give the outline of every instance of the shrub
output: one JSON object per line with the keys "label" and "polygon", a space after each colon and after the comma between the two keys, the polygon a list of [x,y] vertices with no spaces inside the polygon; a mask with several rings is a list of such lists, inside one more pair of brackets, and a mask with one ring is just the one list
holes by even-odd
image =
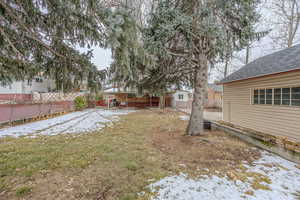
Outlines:
{"label": "shrub", "polygon": [[86,98],[83,96],[80,96],[76,97],[74,101],[76,110],[81,110],[85,108],[86,108],[87,104]]}

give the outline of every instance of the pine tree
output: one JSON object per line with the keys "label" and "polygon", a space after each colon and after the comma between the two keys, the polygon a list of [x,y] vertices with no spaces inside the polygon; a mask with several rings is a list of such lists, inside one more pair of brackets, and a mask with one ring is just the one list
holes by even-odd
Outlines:
{"label": "pine tree", "polygon": [[138,20],[134,14],[135,12],[128,8],[126,4],[121,4],[120,6],[116,7],[110,15],[110,17],[106,19],[108,36],[107,39],[107,46],[111,48],[112,52],[113,62],[110,67],[110,72],[112,75],[112,82],[118,85],[121,85],[126,88],[128,87],[133,88],[142,88],[142,83],[145,73],[146,68],[152,65],[152,59],[150,54],[144,49],[141,28],[139,25],[140,24]]}
{"label": "pine tree", "polygon": [[[186,1],[182,0],[159,0],[157,5],[152,14],[147,31],[146,39],[148,48],[151,53],[156,52],[155,55],[161,59],[168,59],[173,58],[172,69],[174,73],[172,78],[178,79],[190,77],[194,88],[194,97],[191,116],[187,130],[187,135],[199,135],[203,134],[203,118],[204,104],[206,99],[208,75],[208,66],[217,62],[222,61],[234,51],[244,48],[250,41],[262,37],[265,33],[256,33],[253,26],[259,21],[259,14],[255,11],[259,4],[259,0],[247,0],[243,1],[237,0],[205,0],[201,1],[195,0]],[[171,71],[166,70],[167,74]],[[169,77],[166,73],[165,78]],[[163,68],[169,66],[160,66]]]}
{"label": "pine tree", "polygon": [[40,74],[55,79],[58,87],[63,86],[65,90],[75,87],[82,79],[86,78],[88,73],[96,68],[91,67],[90,56],[87,54],[81,54],[74,48],[79,47],[95,45],[103,46],[106,35],[103,22],[109,12],[102,5],[100,1],[96,0],[78,0],[74,1],[70,0],[66,1],[60,0],[28,0],[24,1],[12,0],[0,0],[0,42],[1,46],[0,55],[0,80],[1,84],[8,84],[16,80],[21,80],[32,79],[35,75]]}

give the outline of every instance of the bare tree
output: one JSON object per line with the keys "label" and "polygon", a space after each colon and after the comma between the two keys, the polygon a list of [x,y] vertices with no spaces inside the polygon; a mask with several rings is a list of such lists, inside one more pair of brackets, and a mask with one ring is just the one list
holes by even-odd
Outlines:
{"label": "bare tree", "polygon": [[273,26],[274,31],[272,32],[271,37],[274,42],[274,44],[280,47],[280,48],[284,48],[294,46],[292,45],[296,43],[299,38],[300,12],[300,0],[272,0],[270,5],[272,10],[273,10],[273,15],[271,20],[270,20]]}

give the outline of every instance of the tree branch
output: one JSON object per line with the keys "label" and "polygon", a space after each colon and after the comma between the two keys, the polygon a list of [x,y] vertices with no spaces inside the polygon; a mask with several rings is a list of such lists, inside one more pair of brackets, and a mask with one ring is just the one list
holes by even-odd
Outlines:
{"label": "tree branch", "polygon": [[25,58],[24,57],[24,56],[15,46],[11,41],[2,28],[0,26],[0,31],[1,33],[12,48],[15,52],[16,53],[18,58],[21,57]]}
{"label": "tree branch", "polygon": [[21,20],[18,16],[16,16],[10,7],[3,2],[3,0],[0,0],[0,5],[4,7],[6,10],[9,16],[10,16],[15,19],[18,24],[26,31],[31,35],[26,34],[26,38],[27,37],[36,41],[39,43],[48,50],[54,54],[59,57],[66,57],[52,49],[51,47],[46,44],[38,38],[37,37],[34,32],[33,32],[28,28],[26,26]]}

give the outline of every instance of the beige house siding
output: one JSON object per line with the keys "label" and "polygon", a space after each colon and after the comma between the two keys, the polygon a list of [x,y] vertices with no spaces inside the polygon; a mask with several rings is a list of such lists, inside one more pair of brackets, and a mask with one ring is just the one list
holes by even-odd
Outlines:
{"label": "beige house siding", "polygon": [[295,71],[293,72],[285,73],[269,76],[268,76],[229,83],[224,83],[223,102],[223,120],[230,123],[247,128],[253,129],[261,132],[279,136],[287,137],[292,140],[300,141],[300,107],[292,106],[264,105],[252,105],[252,93],[253,89],[262,88],[291,87],[296,86],[300,86],[300,71]]}

